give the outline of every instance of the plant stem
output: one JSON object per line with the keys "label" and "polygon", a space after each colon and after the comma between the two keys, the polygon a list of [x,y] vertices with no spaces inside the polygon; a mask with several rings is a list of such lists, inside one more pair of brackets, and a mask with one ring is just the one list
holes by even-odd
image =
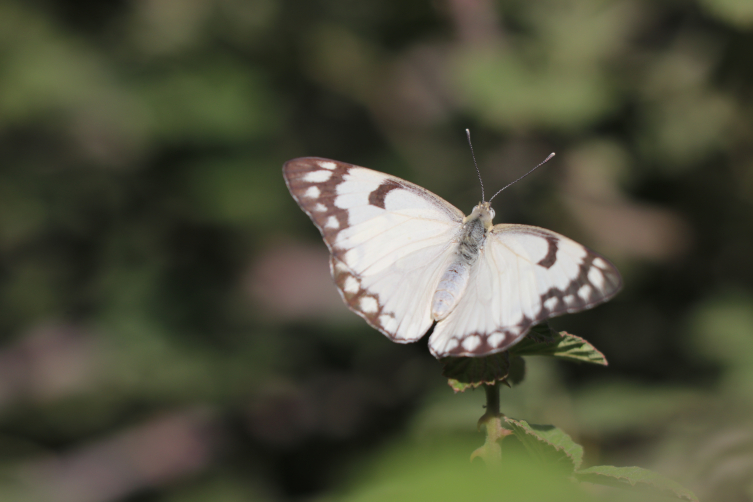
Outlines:
{"label": "plant stem", "polygon": [[486,411],[485,415],[500,416],[500,407],[499,386],[499,382],[495,382],[494,384],[490,385],[484,385],[484,388],[486,396]]}
{"label": "plant stem", "polygon": [[488,466],[498,465],[501,460],[501,448],[497,441],[512,433],[511,431],[502,427],[502,415],[500,411],[499,382],[489,385],[485,383],[484,388],[487,402],[485,414],[478,420],[478,427],[486,426],[486,437],[485,444],[473,452],[471,456],[471,460],[477,456],[482,458]]}

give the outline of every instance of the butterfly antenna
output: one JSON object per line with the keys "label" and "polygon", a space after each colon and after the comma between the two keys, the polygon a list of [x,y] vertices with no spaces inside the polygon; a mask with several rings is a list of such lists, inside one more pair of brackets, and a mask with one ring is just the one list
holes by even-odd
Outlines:
{"label": "butterfly antenna", "polygon": [[485,201],[484,193],[484,189],[483,182],[481,176],[480,171],[475,158],[475,154],[473,150],[470,133],[470,129],[466,129],[467,137],[475,167],[476,168],[481,187],[482,195],[482,202]]}
{"label": "butterfly antenna", "polygon": [[547,162],[553,157],[555,156],[555,153],[551,153],[547,158],[528,172],[504,187],[497,192],[490,198],[489,202],[505,189],[521,180],[530,174],[538,168]]}

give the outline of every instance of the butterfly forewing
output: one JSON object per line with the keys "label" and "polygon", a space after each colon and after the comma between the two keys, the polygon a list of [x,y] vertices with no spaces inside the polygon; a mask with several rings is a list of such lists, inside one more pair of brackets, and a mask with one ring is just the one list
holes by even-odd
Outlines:
{"label": "butterfly forewing", "polygon": [[616,269],[602,257],[566,237],[542,228],[522,225],[496,225],[489,234],[470,279],[468,289],[454,311],[443,322],[438,323],[429,341],[430,350],[436,357],[455,356],[482,356],[505,350],[519,341],[532,326],[554,316],[585,310],[608,300],[618,292],[621,286],[621,279]]}
{"label": "butterfly forewing", "polygon": [[422,188],[393,176],[345,163],[316,158],[302,158],[289,161],[283,168],[284,176],[292,195],[317,226],[332,254],[331,271],[341,295],[348,306],[377,329],[397,342],[410,342],[421,338],[431,326],[430,302],[440,275],[454,251],[453,241],[462,223],[463,214],[444,200]]}

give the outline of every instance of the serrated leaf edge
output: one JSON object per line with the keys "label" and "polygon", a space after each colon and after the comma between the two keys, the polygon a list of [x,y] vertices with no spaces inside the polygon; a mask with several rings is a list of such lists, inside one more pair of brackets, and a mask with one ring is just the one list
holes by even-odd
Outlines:
{"label": "serrated leaf edge", "polygon": [[[555,334],[560,338],[555,338],[548,342],[544,341],[536,341],[534,347],[549,348],[550,351],[542,350],[531,352],[527,350],[520,350],[521,345],[514,346],[509,350],[511,354],[522,356],[549,356],[568,360],[608,366],[608,362],[604,354],[584,338],[563,331]],[[559,345],[574,345],[569,350],[555,351]],[[575,356],[579,353],[584,354],[597,354],[596,358],[591,357]],[[588,348],[578,348],[578,346],[585,346]]]}
{"label": "serrated leaf edge", "polygon": [[[576,473],[582,463],[582,454],[580,458],[575,458],[563,445],[557,445],[553,443],[533,430],[528,422],[524,420],[518,420],[507,417],[503,417],[507,423],[512,423],[523,430],[525,434],[531,436],[537,440],[550,446],[555,449],[555,451],[561,452],[573,463],[573,471]],[[571,436],[561,429],[555,426],[551,426],[559,430],[575,445],[582,449],[582,446],[572,440]],[[523,446],[528,450],[527,444],[526,446],[524,442]],[[522,422],[525,426],[521,425]]]}
{"label": "serrated leaf edge", "polygon": [[[628,483],[631,487],[642,486],[668,496],[666,492],[670,492],[677,498],[693,502],[699,502],[698,498],[691,490],[684,487],[675,481],[651,470],[635,466],[626,467],[606,466],[593,466],[586,469],[580,470],[576,470],[573,474],[576,479],[583,475],[597,478],[602,477],[616,481],[617,483],[609,484],[587,479],[583,479],[579,481],[622,488]],[[614,469],[619,471],[637,469],[658,478],[670,486],[662,486],[647,480],[643,480],[635,479],[623,474],[601,472],[598,470],[603,468]]]}

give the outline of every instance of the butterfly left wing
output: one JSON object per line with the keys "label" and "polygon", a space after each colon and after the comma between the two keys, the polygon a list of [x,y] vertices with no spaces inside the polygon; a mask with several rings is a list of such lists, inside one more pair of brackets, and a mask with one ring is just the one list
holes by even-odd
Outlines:
{"label": "butterfly left wing", "polygon": [[449,356],[483,356],[504,351],[522,339],[532,326],[554,316],[581,311],[595,306],[612,298],[621,288],[621,278],[615,267],[605,259],[587,248],[557,233],[541,228],[524,225],[500,224],[493,227],[471,272],[467,290],[451,314],[437,325],[429,341],[429,347],[433,355],[438,358]]}
{"label": "butterfly left wing", "polygon": [[412,342],[422,337],[431,326],[431,298],[448,261],[453,258],[454,240],[462,225],[463,213],[436,195],[414,184],[387,174],[341,162],[317,158],[299,158],[287,162],[283,168],[285,180],[294,198],[319,229],[331,253],[331,271],[340,294],[348,307],[394,341],[402,343]]}

